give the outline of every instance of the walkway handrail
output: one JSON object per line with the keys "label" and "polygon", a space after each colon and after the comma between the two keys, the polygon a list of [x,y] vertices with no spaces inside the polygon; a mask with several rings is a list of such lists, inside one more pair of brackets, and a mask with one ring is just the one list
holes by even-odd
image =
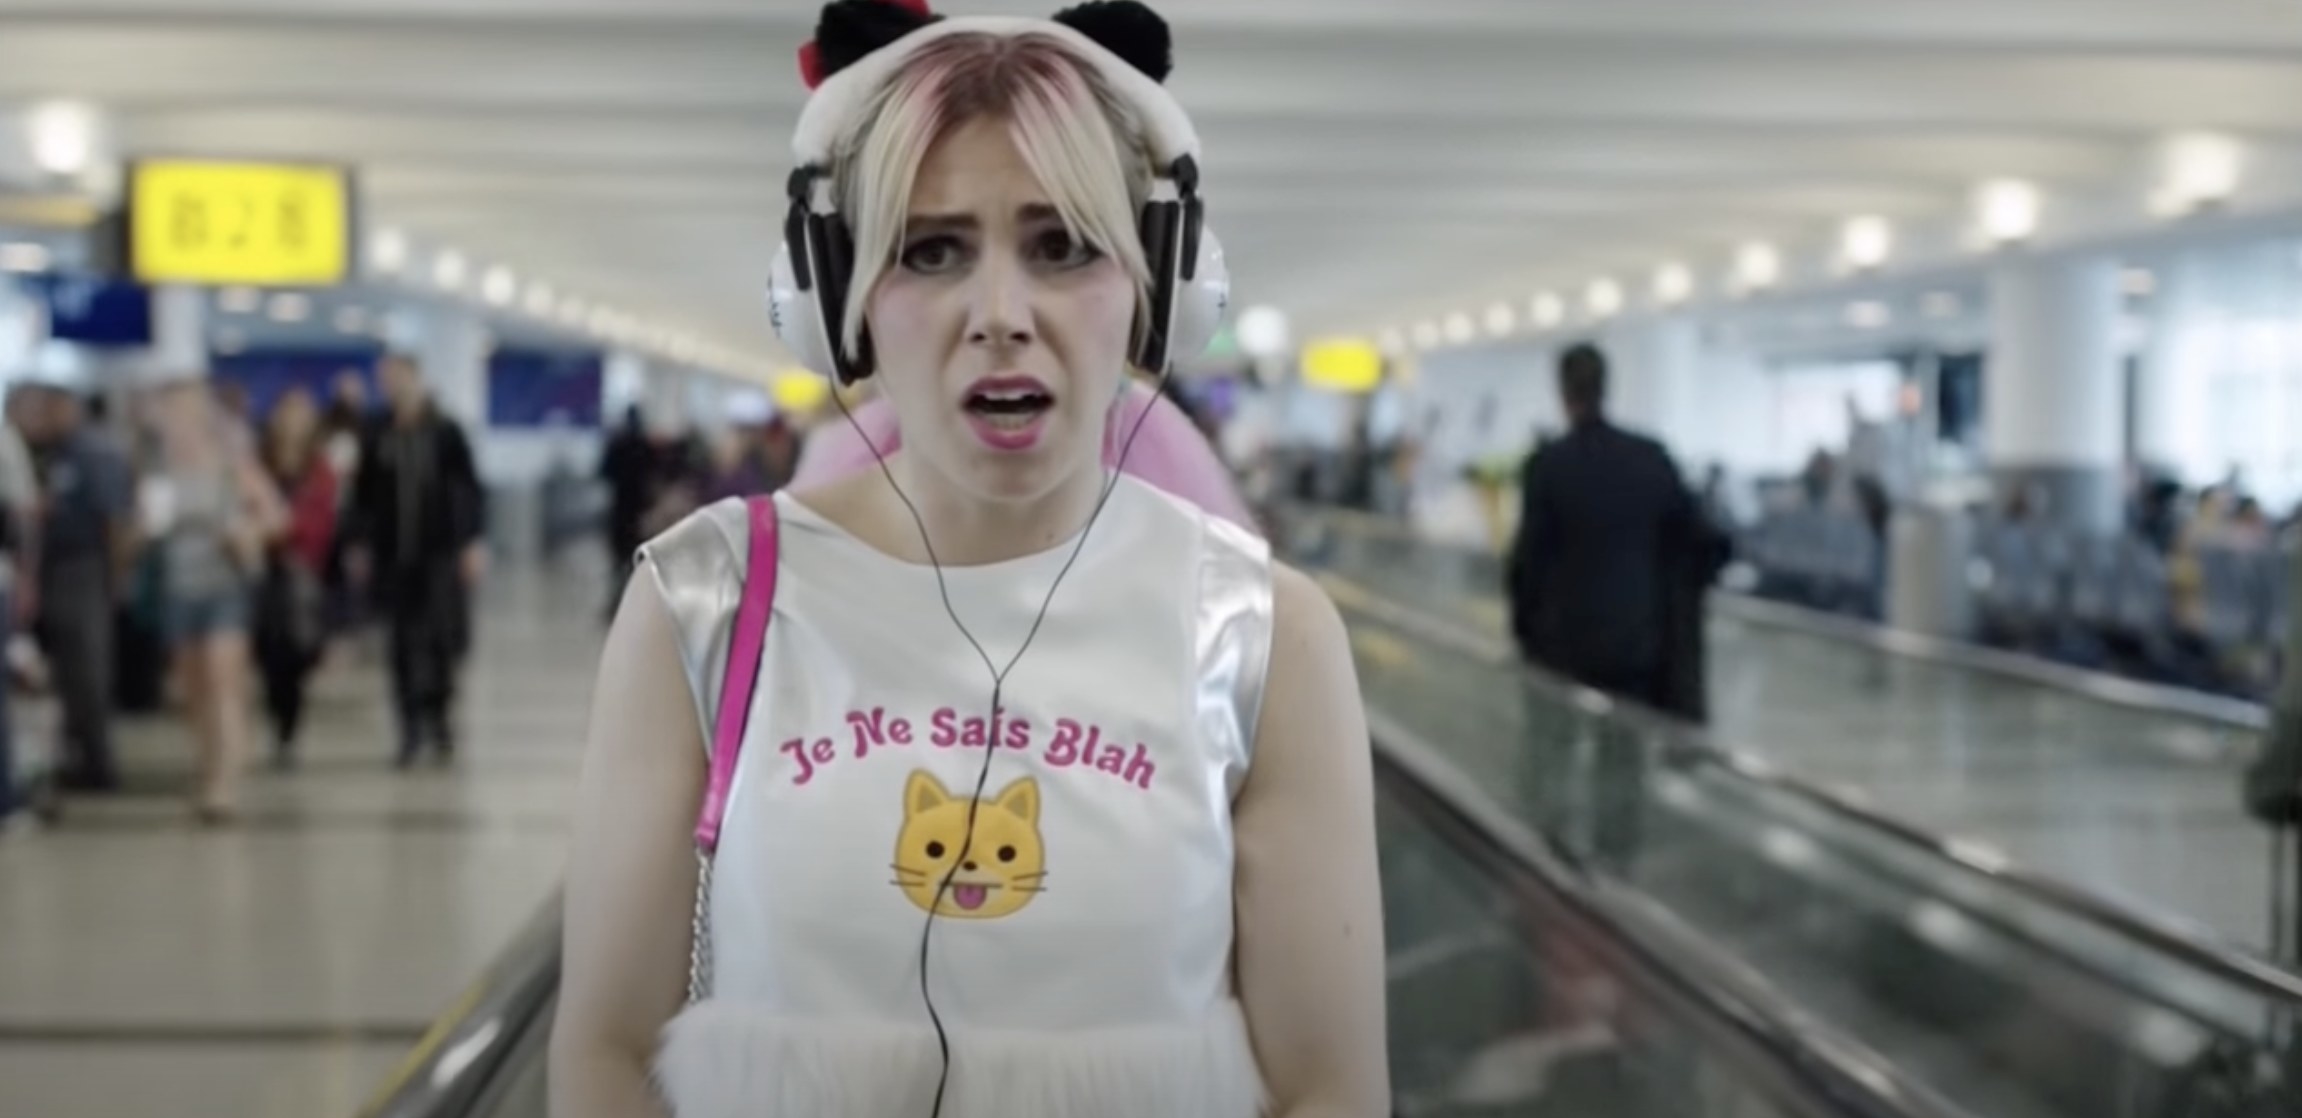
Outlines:
{"label": "walkway handrail", "polygon": [[[1715,603],[1743,620],[1857,644],[1885,654],[1932,661],[1979,674],[1994,675],[2064,691],[2105,705],[2193,719],[2239,730],[2260,731],[2269,725],[2269,710],[2264,704],[2185,688],[2110,675],[1939,636],[1899,630],[1723,590],[1712,594]],[[1278,507],[1280,515],[1308,515],[1349,530],[1387,537],[1435,550],[1483,555],[1475,548],[1423,538],[1408,524],[1353,509],[1296,503]]]}
{"label": "walkway handrail", "polygon": [[437,1021],[361,1112],[361,1118],[461,1118],[469,1114],[557,989],[561,960],[562,902],[556,891],[496,960]]}
{"label": "walkway handrail", "polygon": [[2291,1006],[2302,1006],[2302,976],[2246,951],[2096,893],[2014,865],[1854,801],[1839,792],[1782,773],[1747,753],[1722,746],[1706,730],[1646,707],[1596,691],[1520,660],[1505,642],[1475,632],[1458,623],[1390,602],[1339,576],[1323,575],[1320,579],[1340,605],[1488,663],[1516,666],[1534,685],[1597,716],[1614,718],[1643,734],[1662,740],[1673,752],[1713,764],[1746,781],[1779,790],[1997,884],[2011,892],[2182,961],[2255,996]]}
{"label": "walkway handrail", "polygon": [[1768,981],[1691,930],[1661,906],[1576,864],[1485,792],[1477,782],[1446,759],[1444,753],[1371,704],[1366,713],[1378,767],[1421,793],[1424,800],[1474,834],[1511,868],[1536,881],[1587,920],[1613,945],[1631,954],[1649,976],[1667,983],[1701,1020],[1691,1022],[1717,1040],[1732,1040],[1768,1064],[1763,1072],[1780,1077],[1830,1114],[1866,1118],[1968,1118],[1967,1112],[1905,1077],[1884,1057],[1799,1008]]}

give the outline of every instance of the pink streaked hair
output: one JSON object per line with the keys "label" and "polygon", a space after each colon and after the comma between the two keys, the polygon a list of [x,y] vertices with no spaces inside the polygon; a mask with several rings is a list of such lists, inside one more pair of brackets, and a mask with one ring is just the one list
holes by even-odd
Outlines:
{"label": "pink streaked hair", "polygon": [[[1214,449],[1181,410],[1140,381],[1131,381],[1123,402],[1106,428],[1103,443],[1103,463],[1197,506],[1210,515],[1229,521],[1259,535],[1261,530]],[[838,416],[823,422],[808,438],[792,486],[820,485],[878,467],[873,448],[892,458],[901,448],[901,436],[893,409],[883,395],[876,395],[853,409],[853,424]],[[1121,448],[1139,418],[1143,425],[1121,463]]]}
{"label": "pink streaked hair", "polygon": [[834,178],[855,229],[852,298],[838,327],[851,352],[860,340],[870,293],[897,256],[919,168],[935,144],[951,131],[976,119],[1004,120],[1018,151],[1070,232],[1120,262],[1136,286],[1139,319],[1148,295],[1148,266],[1134,224],[1151,186],[1152,162],[1141,125],[1092,66],[1054,36],[961,33],[934,40],[911,54],[863,111],[857,132],[838,158]]}

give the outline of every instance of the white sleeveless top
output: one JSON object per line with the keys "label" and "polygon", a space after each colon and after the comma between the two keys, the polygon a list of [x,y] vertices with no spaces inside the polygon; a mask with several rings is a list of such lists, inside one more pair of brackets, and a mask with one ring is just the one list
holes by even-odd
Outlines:
{"label": "white sleeveless top", "polygon": [[[933,570],[879,553],[796,501],[780,495],[779,582],[743,752],[731,789],[707,901],[710,993],[666,1027],[655,1076],[676,1118],[929,1118],[942,1062],[921,981],[922,938],[935,905],[924,983],[951,1042],[944,1118],[1256,1118],[1264,1104],[1261,1081],[1232,986],[1234,841],[1230,810],[1248,769],[1272,633],[1271,565],[1263,540],[1135,479],[1122,477],[991,711],[991,668],[1015,656],[1077,540],[1014,561],[944,571],[951,604],[983,647],[980,655],[950,621]],[[712,726],[748,549],[746,512],[734,499],[702,510],[642,551],[675,615],[701,725]],[[964,845],[967,863],[937,898]]]}

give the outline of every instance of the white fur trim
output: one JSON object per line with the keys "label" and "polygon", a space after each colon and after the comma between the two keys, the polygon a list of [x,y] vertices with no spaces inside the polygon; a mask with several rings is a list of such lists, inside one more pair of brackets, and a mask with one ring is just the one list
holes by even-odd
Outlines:
{"label": "white fur trim", "polygon": [[1119,96],[1136,106],[1143,115],[1153,152],[1162,168],[1184,155],[1198,156],[1200,143],[1189,117],[1163,85],[1076,30],[1048,19],[973,16],[945,18],[922,28],[862,58],[821,83],[804,106],[793,140],[793,153],[802,166],[828,164],[835,145],[854,128],[865,105],[893,75],[903,61],[922,46],[948,35],[974,31],[998,35],[1046,34],[1065,42],[1096,68]]}
{"label": "white fur trim", "polygon": [[[952,1065],[943,1114],[951,1118],[1260,1118],[1267,1103],[1238,1003],[1227,1001],[1206,1020],[1187,1024],[1021,1032],[950,1027]],[[738,1002],[711,1000],[690,1007],[666,1026],[655,1079],[675,1118],[905,1118],[926,1115],[931,1109],[941,1062],[934,1033],[926,1025],[846,1023],[784,1017]]]}

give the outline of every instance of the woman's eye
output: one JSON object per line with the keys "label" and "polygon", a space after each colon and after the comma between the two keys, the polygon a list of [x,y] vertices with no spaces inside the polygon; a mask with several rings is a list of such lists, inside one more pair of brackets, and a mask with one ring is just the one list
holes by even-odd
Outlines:
{"label": "woman's eye", "polygon": [[1033,241],[1033,253],[1038,259],[1055,266],[1065,268],[1085,266],[1100,258],[1101,252],[1085,240],[1076,237],[1067,229],[1053,229],[1040,234]]}
{"label": "woman's eye", "polygon": [[955,238],[947,236],[935,236],[921,239],[905,247],[900,257],[901,265],[912,272],[935,273],[949,271],[964,262],[964,246]]}

